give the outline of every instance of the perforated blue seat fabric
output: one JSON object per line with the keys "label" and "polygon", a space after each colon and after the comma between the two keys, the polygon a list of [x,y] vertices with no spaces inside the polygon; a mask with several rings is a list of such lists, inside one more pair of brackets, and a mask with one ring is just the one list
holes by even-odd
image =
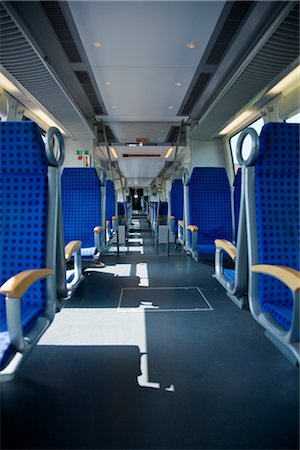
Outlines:
{"label": "perforated blue seat fabric", "polygon": [[95,168],[64,168],[62,175],[62,204],[64,228],[64,232],[65,244],[72,240],[82,240],[82,246],[81,252],[82,256],[91,257],[94,253],[95,249],[94,234],[94,227],[101,225],[101,188],[99,179]]}
{"label": "perforated blue seat fabric", "polygon": [[[0,266],[1,270],[0,281],[0,286],[12,276],[24,270],[46,268],[47,228],[48,196],[48,162],[39,128],[34,122],[0,122],[1,157],[0,166],[0,198],[1,212],[0,241],[1,245],[0,258]],[[24,333],[30,331],[36,322],[37,318],[44,313],[46,304],[46,284],[44,279],[35,283],[21,299],[22,325]],[[0,294],[0,369],[4,368],[15,354],[8,336],[5,308],[5,297]]]}
{"label": "perforated blue seat fabric", "polygon": [[167,216],[168,212],[168,203],[166,202],[160,202],[159,205],[159,215],[162,216]]}
{"label": "perforated blue seat fabric", "polygon": [[224,268],[223,273],[225,277],[228,281],[233,282],[235,281],[235,270],[233,269],[225,269]]}
{"label": "perforated blue seat fabric", "polygon": [[232,228],[231,199],[230,187],[227,175],[226,170],[222,168],[204,168],[194,168],[190,179],[188,199],[189,197],[189,224],[198,225],[198,241],[196,249],[199,255],[205,258],[214,256],[215,252],[215,248],[214,239],[226,239],[232,241],[233,232]]}
{"label": "perforated blue seat fabric", "polygon": [[170,196],[170,200],[171,206],[170,204],[171,213],[170,215],[175,217],[174,226],[174,230],[177,235],[178,229],[178,220],[183,220],[183,184],[181,179],[176,179],[172,181],[172,186]]}
{"label": "perforated blue seat fabric", "polygon": [[114,228],[113,227],[112,221],[112,217],[115,216],[115,194],[114,185],[112,180],[107,180],[106,183],[106,220],[109,220],[110,224],[110,229]]}
{"label": "perforated blue seat fabric", "polygon": [[240,203],[241,197],[241,181],[242,173],[240,168],[239,168],[235,176],[234,181],[233,188],[234,186],[234,211],[235,225],[236,237],[237,235],[239,220]]}
{"label": "perforated blue seat fabric", "polygon": [[[255,196],[257,215],[257,226],[259,257],[259,263],[286,266],[299,270],[299,228],[299,125],[279,123],[269,123],[264,126],[260,134],[259,151],[255,166]],[[282,283],[271,276],[259,275],[259,299],[263,311],[270,312],[275,320],[285,329],[289,329],[291,325],[293,302],[291,291]]]}
{"label": "perforated blue seat fabric", "polygon": [[123,216],[125,215],[125,211],[124,204],[123,202],[118,202],[118,216],[121,217],[119,216]]}

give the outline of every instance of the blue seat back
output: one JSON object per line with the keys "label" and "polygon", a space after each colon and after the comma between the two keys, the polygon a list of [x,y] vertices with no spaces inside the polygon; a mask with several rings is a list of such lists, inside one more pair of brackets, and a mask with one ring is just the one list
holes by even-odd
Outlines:
{"label": "blue seat back", "polygon": [[[0,166],[0,203],[1,207],[0,228],[0,286],[12,276],[24,270],[45,268],[47,255],[48,205],[48,162],[43,141],[38,127],[34,122],[0,122],[1,157]],[[47,297],[46,292],[46,281],[42,280],[35,283],[22,298],[22,317],[23,333],[28,332],[34,325],[38,316],[42,315],[45,310]],[[0,332],[5,332],[7,328],[4,296],[0,294]],[[1,355],[0,369],[5,366],[11,350],[8,346],[6,355]]]}
{"label": "blue seat back", "polygon": [[231,192],[226,170],[222,168],[207,168],[201,167],[199,168],[194,168],[190,179],[188,196],[189,202],[189,224],[198,225],[198,244],[203,245],[213,245],[213,253],[214,251],[214,239],[226,239],[232,241],[233,232],[232,225]]}
{"label": "blue seat back", "polygon": [[168,212],[168,203],[166,202],[160,202],[159,205],[159,216],[167,216]]}
{"label": "blue seat back", "polygon": [[112,229],[112,217],[115,216],[115,195],[114,184],[112,180],[107,180],[106,183],[106,220],[109,220],[110,224],[110,228]]}
{"label": "blue seat back", "polygon": [[[257,239],[259,264],[270,264],[287,266],[299,270],[299,243],[299,125],[280,123],[268,123],[263,128],[260,135],[258,156],[255,165],[255,198],[257,217]],[[269,276],[259,275],[259,299],[263,310],[268,310],[268,305],[273,304],[292,309],[293,300],[290,291],[284,284]],[[274,317],[287,329],[290,325],[290,319],[285,315],[274,313]]]}
{"label": "blue seat back", "polygon": [[175,230],[177,230],[178,224],[178,220],[183,220],[183,184],[181,179],[177,179],[173,180],[172,185],[170,196],[170,203],[171,203],[170,207],[171,211],[170,215],[175,217]]}
{"label": "blue seat back", "polygon": [[99,179],[95,168],[64,168],[62,175],[62,202],[64,229],[64,233],[65,243],[74,240],[82,240],[82,248],[91,248],[95,246],[94,239],[94,227],[101,225],[101,188]]}
{"label": "blue seat back", "polygon": [[240,206],[241,196],[241,185],[242,173],[241,168],[239,168],[235,176],[233,185],[234,191],[233,196],[234,194],[234,210],[235,228],[236,236],[237,236],[239,221]]}

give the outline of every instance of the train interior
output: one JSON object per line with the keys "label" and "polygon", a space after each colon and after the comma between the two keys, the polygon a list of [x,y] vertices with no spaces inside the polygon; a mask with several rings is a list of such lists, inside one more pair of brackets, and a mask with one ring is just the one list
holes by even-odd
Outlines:
{"label": "train interior", "polygon": [[300,112],[299,9],[298,1],[0,1],[0,64],[1,220],[0,341],[1,449],[250,449],[299,449],[299,289],[299,134]]}

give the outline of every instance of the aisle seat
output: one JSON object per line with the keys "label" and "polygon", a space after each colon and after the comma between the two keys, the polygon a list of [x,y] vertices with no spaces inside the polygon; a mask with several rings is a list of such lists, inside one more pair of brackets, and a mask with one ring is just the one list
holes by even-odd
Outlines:
{"label": "aisle seat", "polygon": [[105,205],[106,217],[106,244],[112,239],[116,231],[117,225],[116,207],[115,198],[115,190],[113,181],[107,178],[106,183]]}
{"label": "aisle seat", "polygon": [[186,244],[187,250],[191,252],[194,259],[213,259],[215,252],[215,246],[214,242],[217,238],[221,239],[232,240],[233,234],[232,219],[231,196],[230,187],[226,171],[224,168],[198,167],[193,169],[188,188],[188,195],[189,223],[187,227]]}
{"label": "aisle seat", "polygon": [[62,197],[62,206],[63,214],[65,243],[75,240],[79,240],[82,242],[81,255],[83,257],[96,259],[100,256],[101,248],[101,234],[103,230],[101,226],[101,188],[99,179],[95,168],[64,168],[61,179]]}
{"label": "aisle seat", "polygon": [[249,283],[249,299],[251,311],[254,317],[266,330],[266,334],[283,353],[296,364],[300,363],[299,325],[299,307],[300,275],[299,250],[300,246],[299,229],[299,125],[282,123],[268,123],[263,127],[260,135],[258,151],[254,151],[245,164],[248,168],[246,190],[247,204],[247,224],[249,252],[249,261],[251,272]]}
{"label": "aisle seat", "polygon": [[[12,378],[19,364],[26,357],[53,320],[56,308],[55,266],[57,225],[57,162],[54,155],[46,155],[45,148],[39,128],[35,123],[29,121],[9,122],[0,122],[1,161],[0,168],[1,221],[0,234],[1,249],[0,254],[0,265],[1,271],[0,284],[0,359],[1,381]],[[8,364],[12,361],[13,367]]]}
{"label": "aisle seat", "polygon": [[[215,239],[216,250],[215,259],[215,272],[214,276],[226,290],[228,297],[236,303],[241,309],[248,309],[247,291],[248,287],[248,269],[247,246],[246,223],[245,202],[244,193],[245,173],[238,169],[233,185],[233,193],[234,217],[233,219],[236,237],[236,242],[232,242],[222,239]],[[229,257],[234,268],[227,268]],[[238,150],[241,152],[241,148]]]}
{"label": "aisle seat", "polygon": [[169,219],[170,227],[170,231],[174,236],[178,236],[178,221],[183,219],[183,184],[181,179],[174,179],[172,183],[170,194],[170,215]]}

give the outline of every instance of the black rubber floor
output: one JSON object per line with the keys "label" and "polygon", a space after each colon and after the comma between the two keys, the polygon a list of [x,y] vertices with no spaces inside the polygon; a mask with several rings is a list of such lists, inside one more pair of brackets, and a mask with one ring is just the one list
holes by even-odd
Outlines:
{"label": "black rubber floor", "polygon": [[[212,277],[213,265],[196,263],[188,256],[123,255],[102,257],[107,267],[100,271],[92,265],[85,271],[85,278],[56,321],[65,314],[82,315],[81,327],[78,331],[79,337],[89,336],[90,345],[37,345],[13,381],[1,385],[1,449],[272,449],[298,449],[299,389],[299,372],[265,337],[262,329],[252,318],[249,312],[239,310],[226,296],[222,287]],[[176,290],[176,304],[173,311],[163,311],[165,303],[170,306],[171,290],[152,290],[147,298],[142,295],[147,288],[198,287],[213,309],[184,311],[189,300],[186,293],[180,298]],[[110,316],[128,318],[128,334],[124,334],[124,342],[97,344],[96,338],[104,326],[110,330]],[[137,330],[132,330],[140,321],[143,317],[144,335],[139,337],[145,348],[133,343],[128,345],[129,334],[138,335]],[[147,353],[148,362],[148,385],[137,382],[141,372],[141,353]],[[139,312],[126,312],[117,310],[122,290],[126,292],[127,306],[143,310]],[[136,292],[130,304],[129,291]],[[67,343],[69,330],[65,328],[64,335]],[[192,309],[197,306],[195,298],[190,304]],[[93,329],[97,315],[100,325]],[[141,289],[141,297],[136,296],[137,289]],[[111,330],[113,336],[119,330]]]}

